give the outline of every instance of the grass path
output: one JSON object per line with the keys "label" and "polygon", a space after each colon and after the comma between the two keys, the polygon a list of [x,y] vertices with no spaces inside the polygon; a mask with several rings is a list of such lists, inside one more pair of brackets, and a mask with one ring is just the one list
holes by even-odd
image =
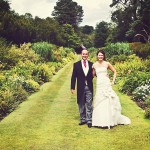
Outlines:
{"label": "grass path", "polygon": [[117,87],[113,87],[120,97],[123,110],[122,109],[123,114],[131,118],[132,124],[127,126],[118,126],[110,130],[105,130],[94,128],[89,129],[86,125],[82,126],[78,126],[79,120],[79,115],[77,106],[76,101],[76,95],[72,95],[70,92],[70,78],[72,70],[72,63],[71,63],[57,73],[53,78],[52,82],[44,84],[38,92],[29,97],[27,101],[23,102],[17,109],[4,119],[0,123],[0,150],[148,150],[150,146],[150,120],[144,119],[144,112],[127,96],[122,94],[117,91]]}

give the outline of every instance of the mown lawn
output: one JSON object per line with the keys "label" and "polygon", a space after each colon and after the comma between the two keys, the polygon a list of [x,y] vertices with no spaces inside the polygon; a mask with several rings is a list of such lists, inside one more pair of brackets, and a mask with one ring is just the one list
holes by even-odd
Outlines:
{"label": "mown lawn", "polygon": [[31,96],[24,102],[13,112],[8,116],[0,122],[0,149],[3,150],[148,150],[150,147],[150,120],[144,119],[144,111],[141,109],[127,96],[118,92],[117,90],[117,86],[114,87],[120,98],[122,106],[122,113],[130,118],[133,124],[125,126],[121,125],[113,128],[111,130],[94,128],[89,128],[85,125],[81,126],[78,125],[79,121],[79,117],[78,108],[76,102],[76,95],[72,95],[70,92],[70,80],[72,69],[72,62],[64,68],[58,72],[50,83],[47,83],[42,86],[39,92],[36,93]]}

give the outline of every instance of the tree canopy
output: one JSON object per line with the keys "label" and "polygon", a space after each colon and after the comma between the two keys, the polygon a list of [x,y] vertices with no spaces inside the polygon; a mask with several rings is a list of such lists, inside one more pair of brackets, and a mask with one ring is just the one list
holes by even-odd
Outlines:
{"label": "tree canopy", "polygon": [[58,3],[57,1],[55,8],[54,6],[54,11],[52,12],[52,16],[54,16],[54,17],[61,25],[64,24],[69,24],[76,28],[82,21],[83,13],[82,6],[78,5],[77,3],[72,1],[73,0],[58,0]]}
{"label": "tree canopy", "polygon": [[150,20],[147,18],[150,18],[150,0],[113,0],[111,5],[109,6],[117,8],[116,9],[112,14],[112,21],[116,24],[116,28],[114,30],[113,35],[114,33],[114,38],[111,40],[114,41],[127,41],[132,42],[136,34],[140,35],[144,37],[145,41],[148,41],[148,38],[150,34]]}
{"label": "tree canopy", "polygon": [[109,34],[109,24],[106,22],[103,21],[98,24],[97,25],[95,31],[95,38],[94,39],[95,47],[103,47]]}

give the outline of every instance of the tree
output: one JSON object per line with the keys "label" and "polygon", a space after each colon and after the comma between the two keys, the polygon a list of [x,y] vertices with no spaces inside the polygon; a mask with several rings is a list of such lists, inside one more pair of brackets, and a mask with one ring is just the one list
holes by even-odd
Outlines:
{"label": "tree", "polygon": [[73,0],[58,0],[58,3],[57,1],[55,8],[54,6],[54,11],[52,12],[52,16],[54,16],[54,17],[59,23],[59,24],[63,25],[64,24],[69,24],[73,26],[74,28],[78,27],[78,26],[82,21],[83,13],[82,6],[78,5],[76,4],[78,3],[71,1]]}
{"label": "tree", "polygon": [[74,48],[80,44],[81,42],[80,43],[80,38],[78,36],[75,32],[73,27],[69,24],[64,24],[61,29],[61,32],[62,38],[64,41],[64,45],[63,46]]}
{"label": "tree", "polygon": [[45,18],[47,19],[42,19],[36,16],[34,20],[35,31],[36,35],[35,41],[46,41],[54,44],[61,45],[59,40],[61,39],[59,37],[58,39],[59,29],[60,27],[57,21],[49,17]]}
{"label": "tree", "polygon": [[150,27],[150,20],[146,18],[150,18],[150,14],[149,10],[150,6],[150,0],[113,0],[111,5],[109,6],[114,7],[116,7],[117,10],[112,13],[112,21],[116,23],[116,29],[114,30],[114,34],[116,38],[117,41],[127,41],[131,42],[136,34],[142,35],[145,37],[149,36],[150,30],[149,25]]}
{"label": "tree", "polygon": [[9,2],[5,0],[0,0],[0,37],[3,29],[3,16],[7,13],[9,13],[10,9]]}
{"label": "tree", "polygon": [[139,2],[141,2],[138,8],[136,15],[137,17],[135,21],[130,24],[130,26],[129,30],[126,34],[127,37],[130,36],[133,38],[133,37],[137,37],[133,40],[144,42],[150,42],[150,19],[147,18],[150,18],[150,0],[142,0]]}
{"label": "tree", "polygon": [[8,12],[10,9],[9,2],[6,0],[0,0],[0,13],[4,12]]}
{"label": "tree", "polygon": [[131,22],[131,18],[130,11],[126,10],[124,10],[121,8],[119,9],[118,9],[112,13],[112,15],[111,19],[115,24],[116,26],[113,31],[113,37],[112,42],[116,42],[121,41],[119,42],[124,41],[128,41],[126,40],[130,41],[129,40],[128,38],[127,40],[126,33],[129,29],[130,24]]}
{"label": "tree", "polygon": [[[48,17],[46,19],[42,19],[38,17],[33,18],[31,14],[29,13],[24,14],[26,15],[20,15],[14,11],[10,11],[9,8],[9,4],[5,7],[2,9],[6,11],[4,11],[0,10],[0,16],[1,14],[0,21],[0,36],[6,39],[11,42],[19,45],[25,42],[27,43],[29,42],[33,42],[46,41],[53,44],[60,46],[69,46],[73,48],[74,47],[79,44],[80,44],[80,39],[79,37],[72,26],[73,25],[68,26],[69,24],[60,25],[56,19]],[[0,4],[2,4],[2,1],[0,1]],[[3,3],[6,4],[8,3]],[[1,5],[4,6],[6,5]],[[3,11],[3,16],[2,14]]]}
{"label": "tree", "polygon": [[86,26],[82,26],[78,28],[78,34],[81,39],[81,43],[87,48],[94,47],[94,30],[93,26],[84,25]]}
{"label": "tree", "polygon": [[109,34],[109,24],[106,22],[103,21],[101,22],[100,23],[96,25],[95,34],[94,43],[96,48],[97,47],[100,48],[98,47],[103,47],[106,42],[106,40]]}
{"label": "tree", "polygon": [[86,25],[82,27],[81,28],[82,33],[87,34],[91,34],[94,30],[93,26]]}

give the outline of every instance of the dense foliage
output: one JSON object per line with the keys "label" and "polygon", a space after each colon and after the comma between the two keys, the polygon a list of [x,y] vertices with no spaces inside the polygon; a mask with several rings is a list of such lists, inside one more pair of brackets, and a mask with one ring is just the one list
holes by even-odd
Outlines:
{"label": "dense foliage", "polygon": [[116,9],[112,14],[112,20],[116,25],[116,26],[113,30],[113,34],[112,41],[116,42],[117,41],[133,41],[133,38],[138,38],[136,39],[144,42],[148,42],[150,37],[150,21],[146,18],[150,18],[150,0],[113,0],[111,5],[109,6],[117,8]]}
{"label": "dense foliage", "polygon": [[51,81],[51,79],[62,67],[75,58],[75,56],[73,52],[73,49],[69,48],[59,47],[55,45],[46,42],[30,43],[20,45],[20,47],[13,45],[7,45],[7,44],[2,38],[0,41],[0,51],[1,55],[0,68],[0,119],[1,119],[5,116],[11,112],[23,101],[27,99],[27,98],[30,94],[39,90],[41,84]]}
{"label": "dense foliage", "polygon": [[11,10],[9,0],[1,0],[0,5],[0,36],[17,45],[30,42],[32,43],[37,42],[45,41],[56,45],[75,48],[80,44],[82,44],[89,48],[94,46],[98,48],[102,47],[106,45],[110,42],[131,42],[135,41],[150,42],[150,27],[149,29],[150,24],[149,20],[150,16],[149,5],[150,7],[150,0],[145,0],[139,1],[141,0],[133,1],[129,0],[125,1],[124,0],[112,1],[112,4],[110,6],[116,8],[112,11],[111,18],[112,22],[110,23],[103,21],[98,22],[95,26],[95,30],[92,26],[87,25],[83,26],[79,26],[83,19],[84,13],[82,6],[78,5],[78,3],[71,0],[59,0],[57,1],[52,14],[54,18],[49,17],[42,19],[37,16],[34,19],[31,14],[27,12],[23,15],[20,15]]}
{"label": "dense foliage", "polygon": [[107,38],[108,38],[109,32],[109,24],[106,22],[103,21],[98,24],[97,25],[95,31],[95,38],[94,39],[95,47],[103,47],[105,43]]}
{"label": "dense foliage", "polygon": [[[109,44],[102,48],[105,52],[107,61],[109,61],[113,64],[117,71],[117,77],[116,82],[118,87],[120,91],[121,92],[125,93],[131,96],[134,101],[142,108],[145,109],[145,116],[150,119],[150,110],[149,112],[150,104],[150,62],[149,58],[150,56],[149,51],[150,47],[149,43],[144,44],[142,43],[114,43],[116,44],[109,43]],[[93,47],[89,49],[90,53],[90,58],[93,62],[97,61],[97,59],[96,52],[99,50]],[[112,77],[112,73],[110,71],[109,74],[110,78]],[[142,53],[141,51],[142,48]]]}
{"label": "dense foliage", "polygon": [[[16,108],[19,103],[26,99],[29,94],[39,90],[40,85],[45,82],[49,82],[54,74],[67,63],[74,58],[74,49],[77,53],[82,43],[90,52],[91,61],[96,61],[96,48],[105,50],[107,58],[115,67],[117,70],[118,76],[117,81],[120,91],[130,95],[136,102],[140,101],[144,102],[144,107],[146,110],[146,116],[150,118],[150,113],[149,109],[150,105],[149,91],[150,61],[149,62],[150,54],[150,21],[146,18],[150,18],[150,0],[113,0],[110,6],[115,7],[115,11],[112,12],[112,23],[108,23],[103,21],[97,23],[95,29],[91,26],[86,25],[82,27],[78,26],[82,21],[83,13],[82,6],[79,5],[71,0],[58,0],[54,9],[53,14],[54,18],[47,17],[46,19],[42,19],[37,16],[34,19],[31,14],[27,13],[23,15],[20,15],[11,10],[10,5],[8,0],[1,0],[0,3],[0,107],[1,117],[6,115]],[[144,43],[138,42],[132,42],[135,41],[141,41]]]}

